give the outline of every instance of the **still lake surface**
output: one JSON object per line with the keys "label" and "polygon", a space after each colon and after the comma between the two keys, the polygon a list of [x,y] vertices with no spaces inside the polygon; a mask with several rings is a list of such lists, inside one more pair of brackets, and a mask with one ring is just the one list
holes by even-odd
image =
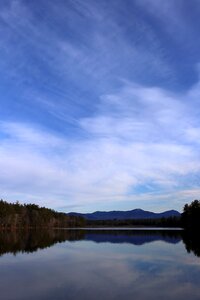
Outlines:
{"label": "still lake surface", "polygon": [[173,230],[110,230],[79,230],[33,231],[25,232],[0,232],[0,299],[5,300],[36,300],[97,299],[134,299],[141,300],[146,299],[150,300],[161,299],[191,300],[200,299],[200,243],[199,238],[186,235],[183,231]]}

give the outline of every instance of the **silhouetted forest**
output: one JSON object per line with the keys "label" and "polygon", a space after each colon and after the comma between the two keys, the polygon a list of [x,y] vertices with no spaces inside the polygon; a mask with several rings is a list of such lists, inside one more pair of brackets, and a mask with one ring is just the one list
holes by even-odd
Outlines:
{"label": "silhouetted forest", "polygon": [[[161,240],[172,243],[178,242],[182,239],[188,252],[193,252],[196,256],[200,256],[200,240],[199,236],[200,226],[200,200],[195,200],[184,206],[181,218],[174,217],[158,219],[130,220],[85,221],[82,217],[66,215],[65,213],[60,213],[53,210],[38,206],[34,204],[26,204],[22,205],[18,203],[13,204],[0,200],[0,255],[10,252],[14,254],[20,251],[25,252],[31,252],[51,246],[56,243],[63,242],[67,240],[74,241],[83,239],[98,242],[104,242],[106,241],[114,243],[121,242],[126,242],[138,245],[155,240]],[[182,231],[174,231],[142,230],[136,231],[132,230],[128,231],[125,228],[134,226],[155,227],[185,227]],[[56,228],[85,227],[83,226],[98,227],[124,227],[122,231],[113,230],[69,230],[51,229]],[[11,229],[19,229],[17,230],[9,230]],[[26,230],[32,228],[32,230]]]}
{"label": "silhouetted forest", "polygon": [[187,250],[189,253],[191,252],[200,257],[200,206],[200,200],[195,200],[190,203],[191,204],[186,204],[183,209],[183,214],[182,212],[181,219],[182,225],[185,229],[183,233],[183,241]]}
{"label": "silhouetted forest", "polygon": [[181,218],[179,217],[168,217],[170,218],[152,219],[138,219],[118,220],[117,219],[111,220],[86,220],[86,225],[90,227],[131,227],[135,226],[154,227],[181,227]]}
{"label": "silhouetted forest", "polygon": [[183,212],[180,217],[172,217],[157,219],[140,219],[120,220],[116,219],[110,220],[87,220],[86,222],[87,226],[92,227],[131,227],[135,226],[154,227],[179,227],[183,228],[188,231],[196,232],[200,232],[200,200],[194,200],[189,204],[185,204],[184,209],[183,207]]}
{"label": "silhouetted forest", "polygon": [[0,229],[29,228],[39,228],[44,227],[48,228],[89,227],[132,227],[136,226],[151,227],[182,227],[189,231],[196,231],[200,230],[200,200],[195,200],[190,203],[192,204],[186,204],[183,209],[183,212],[180,217],[172,217],[157,219],[136,219],[120,220],[116,219],[110,220],[87,220],[80,216],[76,216],[54,211],[54,210],[43,207],[33,204],[26,204],[22,205],[17,202],[13,204],[0,200]]}
{"label": "silhouetted forest", "polygon": [[14,204],[5,202],[7,201],[0,200],[0,228],[3,229],[26,228],[33,228],[42,227],[53,228],[60,227],[58,228],[65,227],[80,227],[85,225],[85,221],[82,217],[76,216],[70,216],[64,213],[57,212],[53,210],[33,204],[26,204],[22,205],[18,203],[18,202]]}
{"label": "silhouetted forest", "polygon": [[192,204],[185,204],[181,218],[182,223],[184,228],[185,228],[188,230],[197,231],[195,230],[200,230],[200,200],[195,200],[190,203]]}

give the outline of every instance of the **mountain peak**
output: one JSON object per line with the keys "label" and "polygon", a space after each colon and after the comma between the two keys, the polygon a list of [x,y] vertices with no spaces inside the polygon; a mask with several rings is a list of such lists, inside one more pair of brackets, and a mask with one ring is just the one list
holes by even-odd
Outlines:
{"label": "mountain peak", "polygon": [[89,220],[111,220],[115,219],[119,220],[132,219],[155,219],[172,217],[177,216],[175,217],[181,216],[179,212],[175,210],[170,210],[159,213],[155,213],[150,211],[146,211],[142,209],[138,208],[135,209],[127,211],[98,211],[91,213],[82,213],[84,214],[78,213],[70,213],[68,214],[75,215],[79,215],[84,217]]}

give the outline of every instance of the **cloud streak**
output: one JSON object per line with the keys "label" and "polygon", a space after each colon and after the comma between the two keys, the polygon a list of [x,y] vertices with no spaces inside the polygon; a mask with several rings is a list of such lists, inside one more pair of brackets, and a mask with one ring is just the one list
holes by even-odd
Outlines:
{"label": "cloud streak", "polygon": [[[3,194],[7,197],[14,198],[18,197],[25,201],[31,201],[35,196],[35,201],[42,202],[46,201],[46,205],[56,207],[71,206],[88,207],[95,204],[100,206],[108,201],[119,203],[129,200],[129,206],[133,206],[140,201],[144,205],[153,200],[160,203],[164,208],[169,198],[176,197],[178,209],[188,199],[199,193],[198,182],[200,169],[199,156],[199,146],[196,140],[200,130],[196,125],[198,121],[195,117],[197,111],[187,101],[188,95],[195,94],[191,91],[185,95],[171,94],[159,88],[147,88],[128,83],[115,94],[102,95],[100,105],[94,116],[77,119],[77,125],[80,131],[86,131],[87,138],[76,139],[48,132],[31,124],[2,122],[0,128],[2,137],[0,151],[0,166],[3,171],[0,178]],[[188,183],[188,177],[194,178]]]}
{"label": "cloud streak", "polygon": [[[0,166],[2,171],[0,175],[1,196],[7,199],[35,202],[55,208],[70,207],[82,211],[111,208],[129,209],[135,206],[157,210],[165,209],[171,207],[181,209],[183,203],[198,195],[200,165],[199,161],[199,139],[200,135],[199,116],[199,102],[200,88],[197,78],[200,60],[198,35],[200,24],[196,14],[199,8],[195,1],[190,4],[170,2],[163,5],[160,1],[143,0],[139,1],[106,1],[96,2],[91,0],[81,1],[41,1],[36,5],[34,1],[11,0],[0,3],[0,29],[2,44],[0,48],[0,76],[1,80],[0,91],[1,96],[0,103]],[[191,13],[186,15],[187,10],[189,4]]]}

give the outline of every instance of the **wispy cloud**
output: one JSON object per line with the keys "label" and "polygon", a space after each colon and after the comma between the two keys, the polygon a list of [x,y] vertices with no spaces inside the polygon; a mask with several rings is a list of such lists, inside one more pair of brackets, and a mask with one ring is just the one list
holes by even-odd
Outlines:
{"label": "wispy cloud", "polygon": [[[182,197],[183,202],[197,194],[198,190],[196,178],[199,178],[200,167],[199,158],[199,147],[195,140],[200,129],[197,127],[196,110],[187,101],[187,97],[192,91],[184,96],[172,94],[157,88],[146,88],[128,83],[115,94],[103,95],[98,109],[93,117],[80,118],[77,122],[78,129],[86,132],[87,138],[76,139],[48,132],[32,124],[3,122],[0,127],[1,131],[0,164],[3,171],[0,177],[3,195],[13,198],[17,196],[24,201],[30,201],[35,196],[36,202],[45,202],[49,205],[58,207],[67,205],[74,206],[87,207],[91,204],[101,204],[107,201],[130,201],[130,206],[142,201],[144,205],[154,199],[160,202],[160,206],[165,206],[170,197],[176,197],[178,203],[170,202],[179,207],[184,204],[180,201]],[[193,179],[188,184],[188,176]]]}
{"label": "wispy cloud", "polygon": [[1,120],[0,125],[0,161],[1,171],[0,178],[1,196],[12,200],[33,201],[53,207],[76,207],[76,210],[89,210],[110,205],[126,208],[143,205],[160,209],[170,202],[173,207],[180,208],[185,201],[198,193],[198,181],[200,169],[199,156],[199,138],[200,134],[199,117],[199,104],[200,86],[197,80],[200,59],[199,54],[198,29],[200,25],[195,12],[195,3],[190,4],[192,13],[186,16],[187,7],[186,3],[170,1],[164,4],[159,1],[144,0],[140,1],[69,1],[40,1],[37,5],[34,1],[10,0],[0,3],[1,60],[0,65]]}

